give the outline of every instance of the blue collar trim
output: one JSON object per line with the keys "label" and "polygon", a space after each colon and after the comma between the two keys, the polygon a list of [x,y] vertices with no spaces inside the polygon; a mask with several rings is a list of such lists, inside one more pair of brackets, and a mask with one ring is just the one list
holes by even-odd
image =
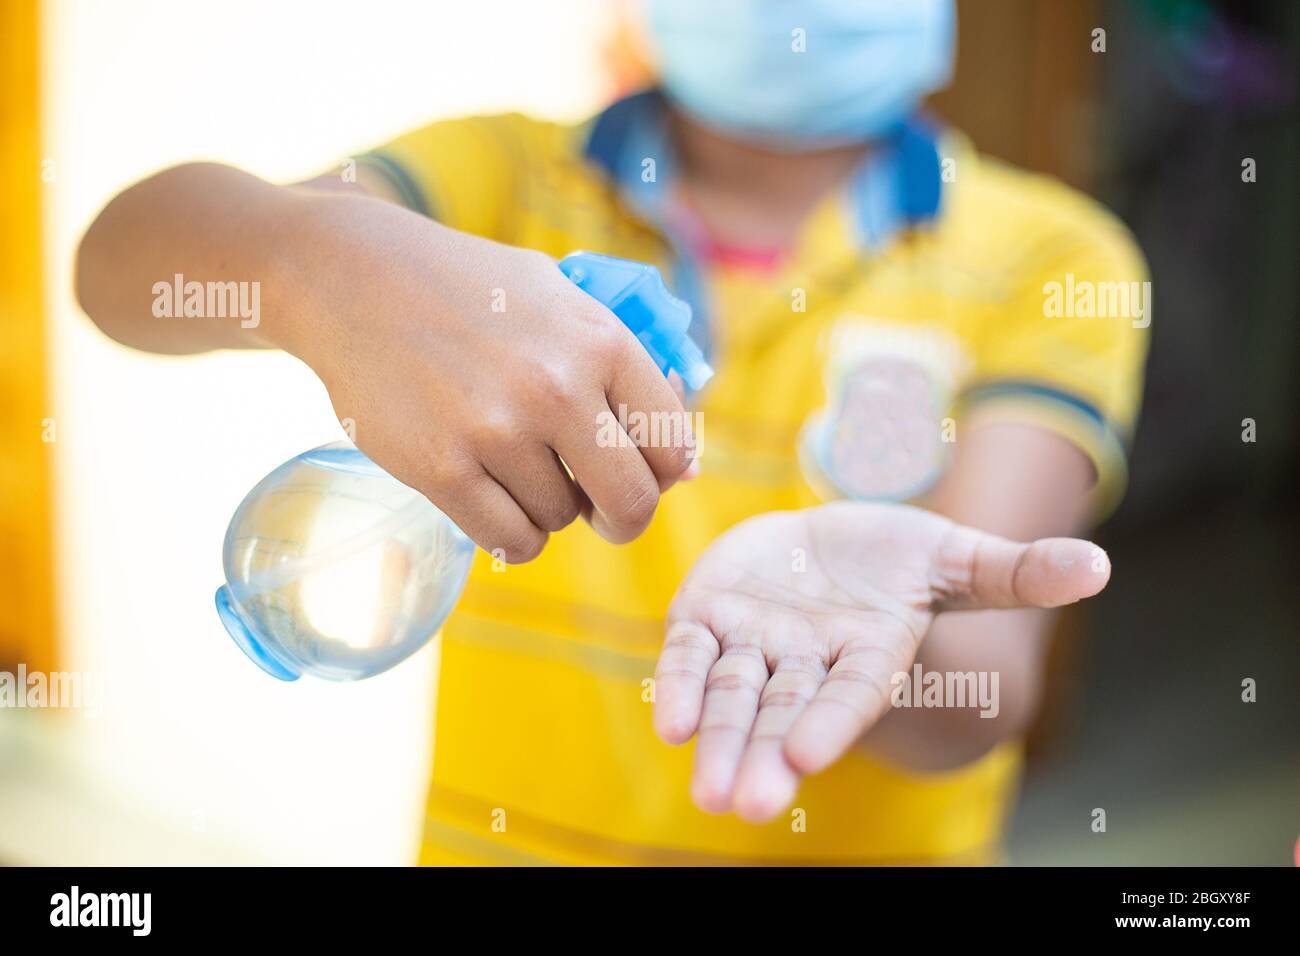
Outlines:
{"label": "blue collar trim", "polygon": [[[874,151],[856,172],[849,186],[850,200],[861,242],[879,248],[900,229],[926,224],[938,215],[942,197],[942,175],[939,145],[942,129],[937,122],[920,112],[882,139],[882,148]],[[637,212],[657,223],[667,190],[661,187],[671,181],[673,162],[665,121],[665,104],[661,91],[650,89],[618,100],[593,119],[584,152],[587,158],[603,170]],[[648,182],[646,160],[654,160],[654,177]]]}

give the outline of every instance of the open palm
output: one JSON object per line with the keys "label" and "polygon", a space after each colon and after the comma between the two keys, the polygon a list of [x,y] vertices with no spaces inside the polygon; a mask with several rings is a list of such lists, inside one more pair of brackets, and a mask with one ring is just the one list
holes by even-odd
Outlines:
{"label": "open palm", "polygon": [[1061,606],[1098,593],[1109,579],[1109,562],[1099,547],[1078,539],[1047,539],[1024,545],[958,525],[933,513],[906,506],[842,502],[807,510],[765,514],[737,525],[711,544],[682,584],[668,613],[666,640],[656,672],[655,727],[662,738],[675,745],[697,736],[692,795],[700,808],[717,813],[730,809],[755,822],[771,818],[792,801],[801,775],[821,771],[837,759],[887,711],[893,675],[909,669],[935,615],[945,610]]}

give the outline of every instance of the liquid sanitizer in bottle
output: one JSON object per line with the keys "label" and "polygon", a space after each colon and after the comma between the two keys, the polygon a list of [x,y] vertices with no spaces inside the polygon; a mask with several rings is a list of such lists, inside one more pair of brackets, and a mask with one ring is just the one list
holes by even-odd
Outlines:
{"label": "liquid sanitizer in bottle", "polygon": [[[305,674],[336,681],[358,680],[383,672],[413,654],[436,633],[461,595],[473,557],[474,543],[422,494],[399,482],[347,442],[336,442],[302,453],[273,470],[249,492],[232,517],[224,539],[223,566],[226,583],[216,592],[216,607],[225,628],[249,658],[271,676],[290,682]],[[675,369],[690,389],[700,389],[714,373],[688,334],[691,307],[669,294],[657,269],[646,264],[578,251],[560,261],[560,270],[576,285],[608,307],[633,332],[664,374]]]}

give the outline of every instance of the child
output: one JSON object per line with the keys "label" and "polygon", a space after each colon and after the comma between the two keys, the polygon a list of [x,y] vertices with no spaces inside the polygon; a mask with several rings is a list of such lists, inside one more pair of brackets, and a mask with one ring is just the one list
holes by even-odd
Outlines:
{"label": "child", "polygon": [[[1101,589],[1110,570],[1102,553],[1080,541],[1008,542],[1082,532],[1115,502],[1123,482],[1123,442],[1135,418],[1146,336],[1131,316],[1048,308],[1048,290],[1141,281],[1144,265],[1129,236],[1108,214],[1062,187],[995,164],[917,114],[921,98],[947,81],[955,20],[951,0],[645,1],[661,84],[574,128],[508,115],[433,123],[359,159],[355,184],[335,176],[279,187],[226,167],[194,164],[162,172],[117,196],[88,231],[79,253],[78,296],[104,332],[136,348],[175,353],[242,347],[282,347],[316,370],[365,453],[436,503],[491,555],[479,555],[464,596],[443,631],[434,769],[421,860],[430,863],[958,862],[990,859],[1015,781],[1018,747],[1041,689],[1048,611]],[[689,443],[598,442],[609,413],[682,415],[681,399],[623,326],[561,275],[553,260],[579,247],[656,264],[691,303],[718,376],[691,401],[708,428],[698,466]],[[256,327],[153,318],[151,286],[180,273],[188,280],[260,280],[262,318]],[[923,672],[989,677],[987,706],[895,706],[921,700],[897,674]],[[921,503],[928,511],[898,505],[818,502],[841,493]],[[1002,608],[937,618],[934,610]]]}

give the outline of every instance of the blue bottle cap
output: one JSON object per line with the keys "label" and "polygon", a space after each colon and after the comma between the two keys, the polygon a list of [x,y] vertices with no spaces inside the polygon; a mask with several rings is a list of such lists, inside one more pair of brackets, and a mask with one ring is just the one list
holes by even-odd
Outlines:
{"label": "blue bottle cap", "polygon": [[301,675],[301,671],[291,668],[271,655],[258,639],[254,631],[247,626],[234,606],[228,586],[224,585],[216,590],[215,601],[217,610],[222,623],[238,647],[265,672],[283,681],[296,681]]}

